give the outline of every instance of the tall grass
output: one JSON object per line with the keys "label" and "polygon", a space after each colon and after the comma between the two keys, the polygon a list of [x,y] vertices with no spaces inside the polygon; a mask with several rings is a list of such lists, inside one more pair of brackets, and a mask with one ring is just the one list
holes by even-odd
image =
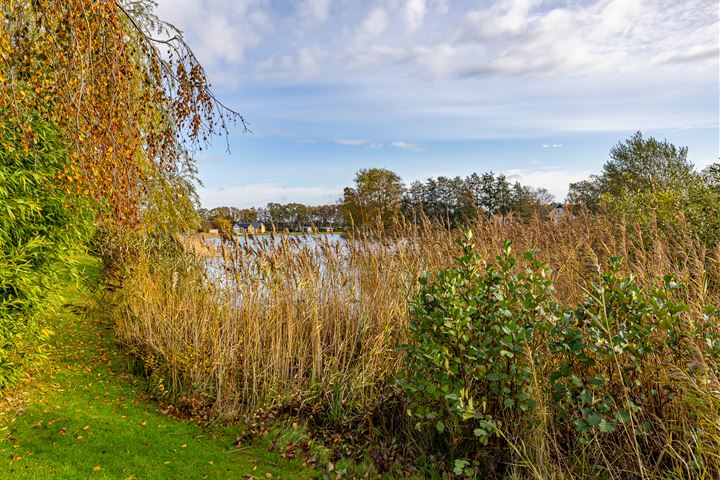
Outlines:
{"label": "tall grass", "polygon": [[[260,237],[249,242],[224,241],[216,256],[198,255],[190,247],[180,256],[151,255],[135,264],[125,286],[113,293],[118,309],[117,336],[143,364],[153,380],[157,393],[194,405],[204,405],[220,416],[235,416],[267,405],[311,413],[324,422],[374,424],[397,420],[389,410],[397,391],[395,377],[403,363],[398,345],[406,342],[409,322],[408,299],[417,292],[417,278],[424,272],[450,267],[457,255],[456,232],[423,222],[399,225],[391,232],[358,232],[341,243],[327,236],[308,241],[295,237]],[[609,256],[624,256],[623,268],[641,283],[657,282],[671,272],[683,287],[680,298],[691,307],[690,317],[701,315],[704,304],[720,304],[720,249],[709,250],[680,227],[670,237],[655,229],[642,229],[600,216],[589,216],[559,223],[536,221],[524,224],[477,223],[471,227],[478,252],[487,260],[500,253],[504,239],[513,240],[515,252],[538,248],[538,256],[551,266],[556,300],[571,307],[586,297],[589,282],[605,269]],[[549,426],[542,436],[512,437],[508,456],[523,476],[539,478],[571,478],[575,475],[603,478],[654,477],[661,473],[679,479],[691,472],[707,479],[720,472],[720,387],[715,376],[717,365],[703,366],[705,374],[689,374],[686,366],[667,358],[645,374],[656,380],[682,384],[682,395],[662,411],[665,428],[652,443],[669,445],[659,450],[665,458],[648,458],[649,446],[595,439],[578,451],[569,452]],[[539,403],[538,422],[547,423],[553,409],[548,394]],[[605,458],[601,468],[588,464]]]}

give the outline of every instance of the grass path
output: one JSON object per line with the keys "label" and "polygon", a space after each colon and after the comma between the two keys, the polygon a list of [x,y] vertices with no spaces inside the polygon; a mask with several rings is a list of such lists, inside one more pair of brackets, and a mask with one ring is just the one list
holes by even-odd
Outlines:
{"label": "grass path", "polygon": [[[231,429],[202,429],[190,421],[177,419],[161,414],[155,404],[143,400],[140,382],[122,370],[124,359],[113,343],[111,329],[99,320],[83,313],[89,301],[88,287],[69,285],[66,290],[66,305],[51,324],[55,333],[49,357],[35,368],[26,382],[5,395],[0,411],[0,479],[45,479],[137,479],[312,478],[318,474],[297,461],[284,460],[276,453],[271,453],[260,443],[236,447]],[[85,279],[97,276],[96,266],[88,259],[83,264]]]}

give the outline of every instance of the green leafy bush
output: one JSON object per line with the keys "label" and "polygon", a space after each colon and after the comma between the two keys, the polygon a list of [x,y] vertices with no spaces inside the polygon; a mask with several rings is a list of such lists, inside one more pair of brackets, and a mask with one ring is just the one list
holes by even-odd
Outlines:
{"label": "green leafy bush", "polygon": [[503,253],[485,264],[474,251],[469,233],[460,244],[464,255],[457,258],[458,267],[442,271],[435,276],[425,275],[420,281],[422,289],[411,305],[410,344],[406,346],[406,373],[401,383],[408,397],[408,413],[415,419],[418,430],[430,425],[446,439],[452,450],[459,454],[478,444],[485,444],[501,428],[523,428],[518,420],[535,407],[540,393],[535,375],[547,336],[555,323],[558,307],[551,299],[552,285],[547,266],[536,259],[533,252],[525,253],[526,267],[521,269],[512,254],[510,242],[505,243]]}
{"label": "green leafy bush", "polygon": [[[502,464],[544,465],[554,460],[546,453],[551,449],[595,465],[610,450],[633,466],[639,457],[651,459],[655,466],[686,469],[693,476],[702,465],[713,465],[712,454],[702,455],[692,452],[694,463],[677,460],[687,455],[692,436],[706,428],[691,407],[694,403],[715,401],[720,350],[718,311],[713,307],[689,306],[679,300],[679,284],[668,274],[656,285],[639,283],[632,275],[621,273],[621,257],[611,257],[609,270],[588,285],[586,298],[576,307],[556,304],[549,268],[528,251],[521,262],[512,256],[510,242],[505,243],[502,254],[489,261],[482,261],[467,235],[460,243],[462,255],[456,258],[457,266],[420,278],[420,292],[410,303],[411,320],[408,345],[404,345],[406,367],[398,380],[406,395],[407,412],[416,429],[425,432],[426,443],[435,451],[446,451],[456,476],[473,477],[479,473],[501,475]],[[537,470],[532,475],[542,479],[544,474]]]}
{"label": "green leafy bush", "polygon": [[77,193],[73,193],[72,179],[64,173],[69,158],[56,128],[36,118],[20,120],[7,111],[0,111],[0,388],[13,381],[20,365],[37,351],[37,347],[51,331],[41,325],[40,318],[52,304],[52,294],[72,255],[84,244],[92,228],[92,211]]}
{"label": "green leafy bush", "polygon": [[[698,368],[696,354],[698,340],[704,344],[712,368],[720,345],[716,337],[715,308],[707,307],[700,321],[691,322],[688,316],[691,312],[690,307],[673,297],[678,286],[673,277],[666,275],[662,286],[656,288],[640,285],[633,276],[620,274],[621,258],[613,257],[610,261],[610,269],[591,285],[586,301],[570,314],[566,315],[553,331],[550,350],[556,358],[557,368],[549,377],[558,419],[562,422],[572,421],[578,433],[595,432],[612,433],[621,424],[626,424],[635,416],[634,426],[644,431],[652,430],[651,418],[661,418],[663,408],[673,401],[676,394],[671,383],[659,381],[656,375],[659,365],[665,362],[686,367],[688,371]],[[703,359],[703,367],[708,365]]]}

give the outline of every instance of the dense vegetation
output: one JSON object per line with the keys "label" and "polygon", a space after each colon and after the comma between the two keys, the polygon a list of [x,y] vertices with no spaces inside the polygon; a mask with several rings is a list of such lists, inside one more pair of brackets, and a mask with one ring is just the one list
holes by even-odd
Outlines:
{"label": "dense vegetation", "polygon": [[[151,2],[107,2],[10,0],[2,3],[0,31],[0,202],[2,213],[0,223],[0,278],[2,337],[0,348],[0,378],[3,385],[13,378],[18,363],[33,351],[32,343],[46,339],[35,316],[49,308],[57,277],[77,250],[87,247],[93,230],[92,249],[102,256],[108,270],[120,270],[150,235],[172,237],[196,222],[189,179],[194,169],[190,153],[211,134],[223,131],[225,118],[236,118],[234,112],[223,109],[212,97],[202,70],[179,34],[150,14]],[[159,46],[172,48],[169,57],[161,57]],[[154,40],[152,33],[169,34],[168,40]]]}
{"label": "dense vegetation", "polygon": [[86,200],[76,192],[65,173],[69,160],[69,154],[56,127],[40,120],[36,114],[29,114],[19,123],[9,121],[7,115],[0,115],[0,223],[0,323],[0,388],[5,387],[16,379],[19,369],[28,358],[40,352],[53,326],[42,323],[43,315],[53,307],[59,277],[67,271],[74,256],[83,249],[92,232],[93,215]]}

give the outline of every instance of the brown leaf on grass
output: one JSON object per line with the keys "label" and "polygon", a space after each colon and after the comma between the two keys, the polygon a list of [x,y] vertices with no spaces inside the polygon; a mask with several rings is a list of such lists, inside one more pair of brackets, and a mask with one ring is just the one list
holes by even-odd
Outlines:
{"label": "brown leaf on grass", "polygon": [[23,457],[19,454],[14,454],[16,455],[13,455],[12,459],[13,463],[15,461],[21,460],[20,459]]}

